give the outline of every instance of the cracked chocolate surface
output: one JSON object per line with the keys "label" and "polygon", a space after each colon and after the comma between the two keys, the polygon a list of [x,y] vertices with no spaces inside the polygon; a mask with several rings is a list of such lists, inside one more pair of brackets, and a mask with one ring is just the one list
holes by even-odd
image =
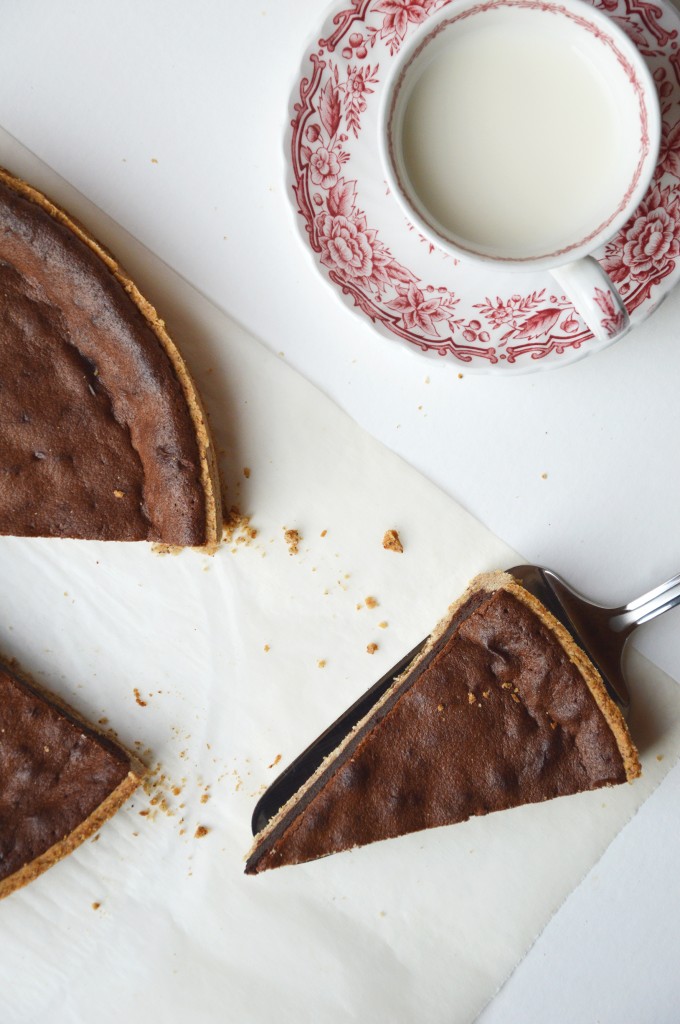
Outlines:
{"label": "cracked chocolate surface", "polygon": [[127,540],[158,540],[177,545],[199,545],[205,542],[205,502],[196,432],[180,385],[167,354],[149,324],[103,261],[76,234],[37,205],[0,182],[0,534]]}
{"label": "cracked chocolate surface", "polygon": [[254,849],[246,865],[247,873],[307,861],[349,848],[507,808],[626,781],[625,766],[615,737],[582,676],[555,636],[528,606],[503,589],[489,595],[477,594],[459,612],[427,658],[403,680],[387,703],[364,724],[337,757],[331,757],[317,779]]}
{"label": "cracked chocolate surface", "polygon": [[0,664],[0,881],[12,875],[66,837],[93,813],[126,777],[130,769],[130,758],[112,742],[87,727]]}

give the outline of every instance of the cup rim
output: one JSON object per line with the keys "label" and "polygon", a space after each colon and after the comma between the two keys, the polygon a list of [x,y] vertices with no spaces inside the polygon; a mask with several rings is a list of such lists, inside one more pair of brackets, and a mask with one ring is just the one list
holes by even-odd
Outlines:
{"label": "cup rim", "polygon": [[[445,252],[465,260],[495,265],[499,270],[528,272],[565,265],[590,254],[615,235],[631,216],[647,191],[657,165],[661,136],[661,120],[659,100],[651,72],[634,43],[612,19],[583,0],[454,0],[425,21],[399,55],[391,68],[379,112],[379,151],[388,186],[408,220],[430,241]],[[473,14],[501,7],[516,7],[528,9],[551,9],[565,15],[582,27],[594,26],[597,36],[605,35],[625,69],[627,64],[633,74],[640,102],[643,133],[643,150],[633,180],[613,213],[586,237],[550,253],[523,257],[499,256],[477,251],[443,234],[415,205],[401,181],[395,160],[390,125],[400,91],[411,65],[425,48],[449,25]]]}

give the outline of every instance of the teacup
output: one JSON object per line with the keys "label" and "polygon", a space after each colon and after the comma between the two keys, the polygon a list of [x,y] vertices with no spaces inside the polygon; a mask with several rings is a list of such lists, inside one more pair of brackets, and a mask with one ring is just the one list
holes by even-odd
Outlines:
{"label": "teacup", "polygon": [[398,57],[386,87],[380,117],[380,149],[388,183],[409,220],[438,247],[464,260],[482,261],[500,271],[551,271],[597,339],[612,340],[628,330],[628,314],[614,285],[591,254],[616,234],[638,206],[650,183],[657,162],[660,138],[660,110],[653,78],[636,47],[613,21],[581,0],[456,0],[429,17]]}

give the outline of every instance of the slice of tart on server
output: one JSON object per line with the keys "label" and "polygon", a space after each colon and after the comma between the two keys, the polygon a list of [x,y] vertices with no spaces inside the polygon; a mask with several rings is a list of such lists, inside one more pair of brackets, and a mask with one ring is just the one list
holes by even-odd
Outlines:
{"label": "slice of tart on server", "polygon": [[297,864],[381,840],[428,828],[457,823],[474,816],[633,780],[641,773],[638,756],[618,706],[610,699],[598,671],[566,630],[542,604],[507,573],[495,572],[476,577],[412,662],[367,713],[257,835],[246,864],[246,873],[255,874],[274,867]]}

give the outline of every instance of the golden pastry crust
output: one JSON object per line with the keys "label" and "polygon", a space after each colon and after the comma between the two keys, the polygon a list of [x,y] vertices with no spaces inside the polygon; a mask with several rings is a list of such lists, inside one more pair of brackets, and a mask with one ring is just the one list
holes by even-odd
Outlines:
{"label": "golden pastry crust", "polygon": [[141,782],[144,774],[142,766],[135,762],[125,780],[72,832],[29,863],[0,882],[0,899],[4,898],[30,882],[69,854],[93,834],[97,832],[108,819],[112,817],[129,798]]}

